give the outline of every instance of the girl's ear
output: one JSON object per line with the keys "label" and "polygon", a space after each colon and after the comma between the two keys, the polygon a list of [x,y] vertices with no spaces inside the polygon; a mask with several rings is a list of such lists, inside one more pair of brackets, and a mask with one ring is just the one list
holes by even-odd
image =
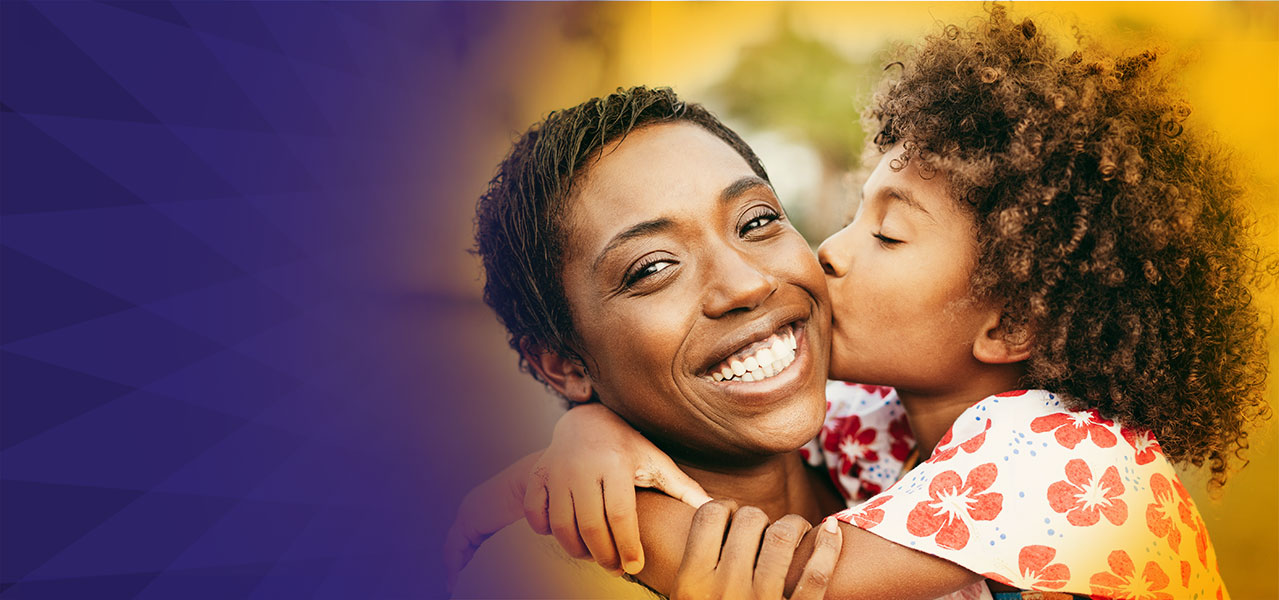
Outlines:
{"label": "girl's ear", "polygon": [[1006,364],[1019,362],[1028,359],[1033,339],[1029,331],[1022,327],[1010,331],[1000,310],[994,310],[981,327],[973,347],[973,355],[979,362],[990,364]]}
{"label": "girl's ear", "polygon": [[573,404],[588,402],[592,395],[592,383],[583,365],[576,361],[564,357],[556,352],[545,349],[535,344],[527,343],[523,345],[522,352],[526,360],[542,379]]}

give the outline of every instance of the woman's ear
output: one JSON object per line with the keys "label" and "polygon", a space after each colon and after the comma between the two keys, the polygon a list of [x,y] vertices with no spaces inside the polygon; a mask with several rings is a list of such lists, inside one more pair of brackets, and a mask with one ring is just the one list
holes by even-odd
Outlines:
{"label": "woman's ear", "polygon": [[588,402],[592,395],[592,383],[583,365],[577,361],[564,357],[557,352],[545,349],[535,344],[529,343],[523,345],[522,353],[527,361],[543,380],[573,404]]}
{"label": "woman's ear", "polygon": [[979,362],[990,364],[1006,364],[1019,362],[1028,359],[1033,338],[1029,331],[1022,325],[1010,330],[1007,320],[1003,318],[1002,310],[992,310],[990,315],[983,324],[973,345],[973,355]]}

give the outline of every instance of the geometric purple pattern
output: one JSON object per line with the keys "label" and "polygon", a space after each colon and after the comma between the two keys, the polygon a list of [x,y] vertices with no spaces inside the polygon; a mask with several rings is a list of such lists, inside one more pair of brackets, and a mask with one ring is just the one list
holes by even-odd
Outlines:
{"label": "geometric purple pattern", "polygon": [[448,81],[488,9],[442,5],[137,2],[0,3],[0,477],[0,598],[344,598],[433,597],[442,593],[438,546],[462,487],[439,483],[455,470],[432,463],[467,442],[449,438],[448,412],[432,411],[430,355],[406,356],[405,310],[434,323],[431,311],[453,300],[395,286],[379,266],[396,261],[386,226],[425,201],[406,191],[421,189],[419,162],[448,151],[423,140],[433,123],[404,126],[405,115],[425,114],[440,100],[432,84]]}

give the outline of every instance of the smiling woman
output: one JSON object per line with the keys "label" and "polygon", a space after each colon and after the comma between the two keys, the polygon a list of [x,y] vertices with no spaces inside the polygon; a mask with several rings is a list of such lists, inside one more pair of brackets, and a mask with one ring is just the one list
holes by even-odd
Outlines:
{"label": "smiling woman", "polygon": [[[811,438],[821,420],[829,303],[820,269],[802,237],[789,224],[767,181],[753,174],[747,162],[727,144],[699,126],[686,123],[652,124],[605,148],[580,177],[568,205],[573,234],[568,237],[562,275],[585,371],[543,352],[533,364],[552,385],[562,384],[570,401],[582,402],[594,391],[605,404],[681,458],[700,464],[720,464],[727,460],[794,450]],[[751,378],[717,383],[709,374],[731,356],[768,352],[772,360],[742,374]],[[796,360],[780,372],[773,370],[772,346],[787,347],[793,334]]]}
{"label": "smiling woman", "polygon": [[[477,208],[477,241],[486,271],[485,299],[509,330],[511,342],[532,374],[574,405],[599,401],[655,441],[709,491],[763,508],[755,539],[771,521],[793,512],[814,522],[842,505],[831,486],[804,466],[798,448],[814,437],[824,418],[830,313],[823,273],[803,237],[791,226],[756,156],[739,138],[698,105],[681,103],[671,91],[640,88],[625,90],[552,114],[517,141]],[[663,532],[645,543],[682,546],[692,510],[666,497],[654,497],[640,506],[639,523],[663,523]],[[645,567],[643,581],[668,591],[678,562],[678,548]],[[475,566],[462,575],[461,595],[501,595],[502,580],[474,575]],[[556,538],[575,555],[603,555],[594,535],[557,531]],[[794,542],[777,551],[786,557],[771,583],[780,590]],[[630,493],[634,482],[625,474],[601,485]],[[491,556],[507,550],[490,542],[483,551]],[[582,583],[549,593],[581,593]],[[572,510],[571,499],[554,505]],[[578,502],[577,509],[604,511]]]}

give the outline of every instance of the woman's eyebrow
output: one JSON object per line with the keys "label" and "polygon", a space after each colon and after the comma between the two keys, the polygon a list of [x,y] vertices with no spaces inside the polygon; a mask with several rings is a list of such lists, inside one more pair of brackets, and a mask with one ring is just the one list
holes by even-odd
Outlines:
{"label": "woman's eyebrow", "polygon": [[765,187],[772,191],[771,184],[766,180],[757,176],[748,176],[738,179],[726,187],[720,192],[719,199],[722,203],[730,202],[745,193],[758,187]]}
{"label": "woman's eyebrow", "polygon": [[[635,238],[663,231],[670,228],[674,222],[666,218],[659,218],[638,223],[620,232],[612,238],[597,257],[592,266],[592,271],[596,271],[607,255],[619,246],[628,241]],[[719,195],[720,202],[729,202],[749,191],[762,186],[772,190],[771,186],[768,181],[756,176],[749,176],[740,178],[724,188]]]}
{"label": "woman's eyebrow", "polygon": [[674,222],[667,218],[659,218],[638,223],[627,228],[613,237],[597,257],[592,266],[592,271],[596,271],[607,255],[619,246],[632,239],[646,235],[663,231],[670,228]]}

